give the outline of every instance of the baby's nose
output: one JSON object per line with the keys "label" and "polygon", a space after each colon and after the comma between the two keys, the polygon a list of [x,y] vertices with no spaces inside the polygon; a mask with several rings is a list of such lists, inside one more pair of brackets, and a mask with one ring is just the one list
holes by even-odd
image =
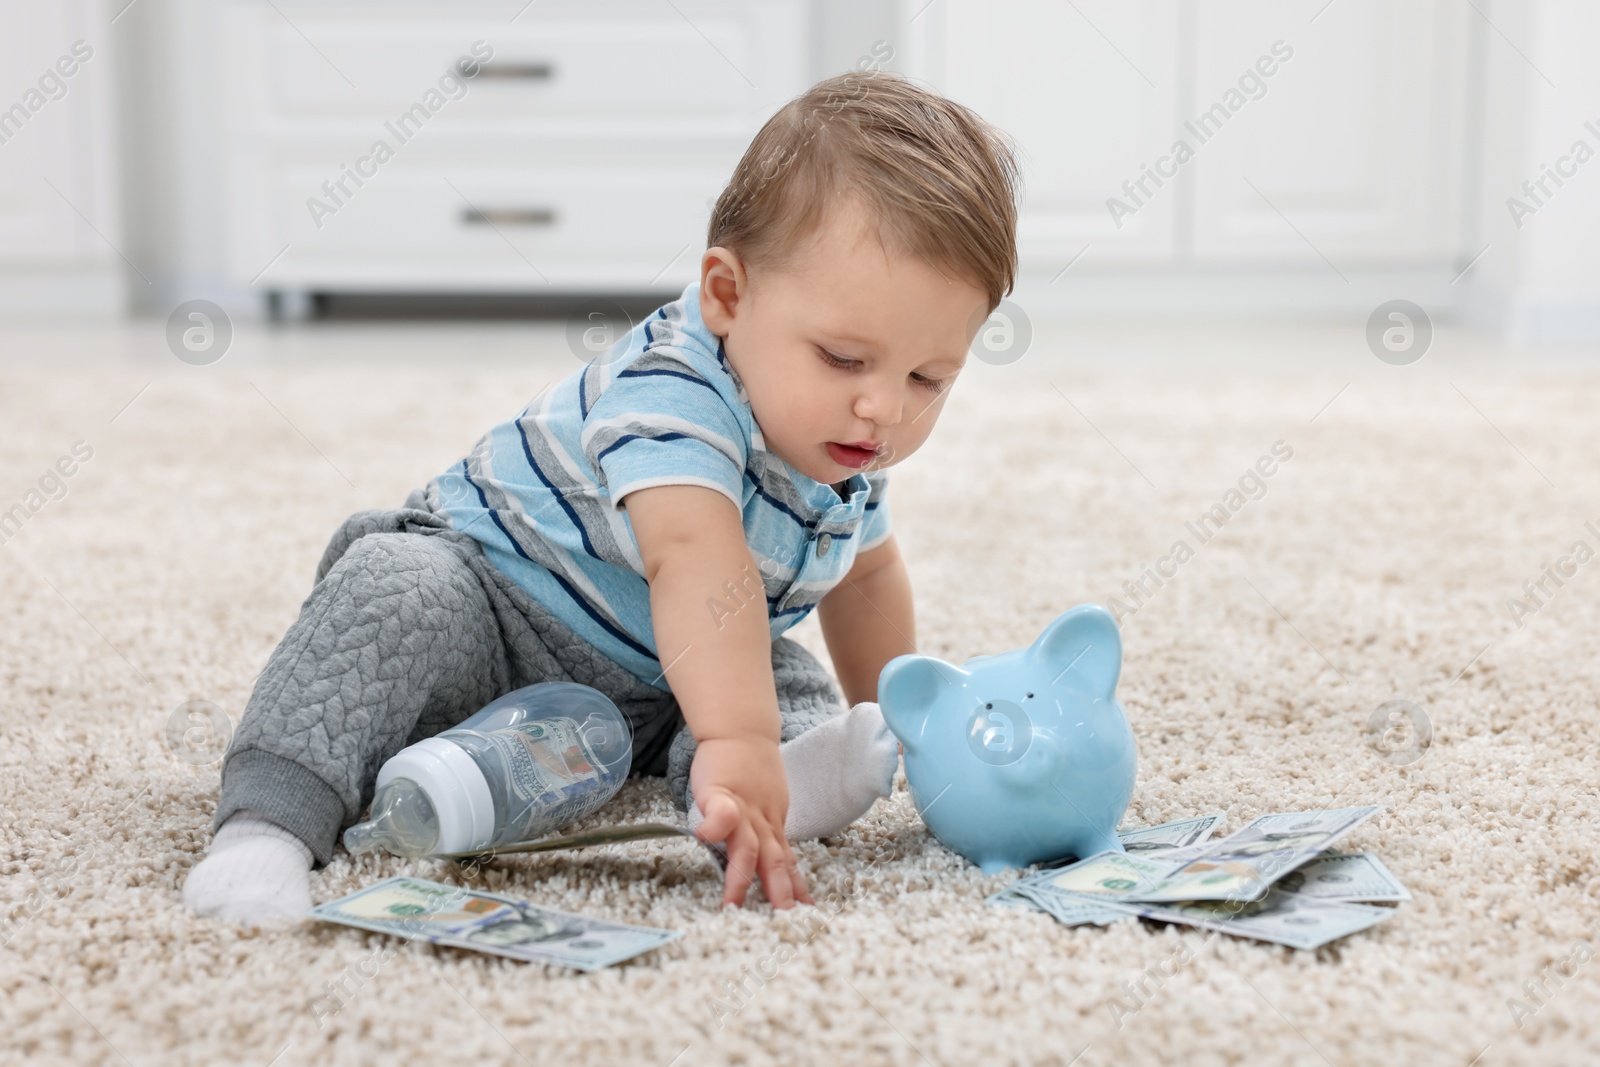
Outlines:
{"label": "baby's nose", "polygon": [[854,409],[857,416],[868,420],[880,426],[893,426],[900,421],[901,404],[899,396],[891,390],[873,390],[862,395],[857,401]]}

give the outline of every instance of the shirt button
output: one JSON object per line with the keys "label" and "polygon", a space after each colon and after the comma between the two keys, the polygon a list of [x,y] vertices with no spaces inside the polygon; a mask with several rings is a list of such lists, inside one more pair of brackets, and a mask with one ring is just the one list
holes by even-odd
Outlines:
{"label": "shirt button", "polygon": [[824,532],[817,538],[817,554],[819,558],[827,555],[831,545],[831,534]]}

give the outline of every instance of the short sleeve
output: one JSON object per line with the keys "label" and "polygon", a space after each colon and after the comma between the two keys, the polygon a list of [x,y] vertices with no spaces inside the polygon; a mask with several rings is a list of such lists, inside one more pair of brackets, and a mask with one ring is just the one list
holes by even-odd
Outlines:
{"label": "short sleeve", "polygon": [[886,541],[892,531],[887,494],[887,474],[880,471],[866,475],[870,490],[861,527],[858,555],[876,547]]}
{"label": "short sleeve", "polygon": [[660,345],[643,353],[611,378],[585,416],[580,443],[600,485],[607,490],[613,508],[631,491],[662,485],[701,485],[721,492],[743,510],[744,472],[748,456],[748,439],[734,410],[716,386],[680,351]]}

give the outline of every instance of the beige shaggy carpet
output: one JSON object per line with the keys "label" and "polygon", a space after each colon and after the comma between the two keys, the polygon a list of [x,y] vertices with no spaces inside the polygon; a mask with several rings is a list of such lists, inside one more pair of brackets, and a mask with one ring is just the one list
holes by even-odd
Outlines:
{"label": "beige shaggy carpet", "polygon": [[[9,333],[0,379],[0,510],[20,500],[81,439],[94,453],[0,552],[0,832],[4,835],[1,1061],[49,1064],[844,1064],[1579,1064],[1600,1062],[1596,804],[1600,563],[1588,563],[1517,626],[1505,603],[1600,525],[1596,446],[1600,375],[1585,365],[1490,352],[1446,331],[1420,365],[1390,368],[1366,352],[1359,329],[1146,335],[1041,333],[1034,352],[1012,367],[972,366],[925,451],[898,468],[891,490],[897,528],[914,573],[922,650],[954,660],[1018,646],[1073,603],[1108,599],[1155,561],[1278,440],[1294,458],[1124,624],[1126,659],[1121,692],[1142,752],[1128,826],[1224,810],[1229,830],[1264,812],[1375,802],[1387,808],[1347,843],[1376,850],[1416,896],[1385,924],[1313,953],[1137,922],[1080,930],[982,903],[1012,876],[986,877],[929,838],[903,786],[845,835],[799,848],[819,909],[718,911],[719,880],[692,844],[643,843],[504,863],[487,884],[561,908],[682,930],[684,938],[634,962],[592,976],[419,946],[328,925],[245,930],[186,915],[178,888],[207,845],[218,770],[182,761],[168,744],[168,718],[186,700],[212,700],[236,720],[265,657],[295,615],[327,536],[350,510],[395,503],[574,362],[553,331],[514,327],[340,327],[241,334],[221,364],[191,368],[166,355],[156,323],[99,334]],[[1415,762],[1395,766],[1369,744],[1368,716],[1391,699],[1415,701],[1431,722],[1432,741]],[[394,873],[445,876],[439,863],[343,858],[313,877],[316,899],[330,899]],[[604,818],[671,817],[661,781],[631,782]],[[1119,1028],[1109,1004],[1143,990]],[[814,621],[799,632],[820,653]]]}

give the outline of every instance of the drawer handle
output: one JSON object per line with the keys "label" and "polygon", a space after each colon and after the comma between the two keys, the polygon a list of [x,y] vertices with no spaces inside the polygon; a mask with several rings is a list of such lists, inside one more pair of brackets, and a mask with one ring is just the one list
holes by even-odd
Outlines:
{"label": "drawer handle", "polygon": [[499,208],[481,209],[469,207],[462,210],[461,222],[468,225],[553,226],[556,222],[556,213],[553,209],[543,208]]}
{"label": "drawer handle", "polygon": [[481,66],[478,77],[496,79],[550,81],[554,76],[554,66],[548,62],[530,61],[487,64]]}

